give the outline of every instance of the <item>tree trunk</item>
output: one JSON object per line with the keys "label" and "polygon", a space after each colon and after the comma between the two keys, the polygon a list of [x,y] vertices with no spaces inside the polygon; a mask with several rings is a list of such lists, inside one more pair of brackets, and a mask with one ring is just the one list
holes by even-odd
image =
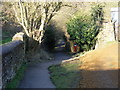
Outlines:
{"label": "tree trunk", "polygon": [[44,30],[46,17],[45,8],[43,8],[43,13],[41,21],[41,26],[40,24],[39,32],[40,38],[39,39],[39,43],[42,43],[42,39],[44,35]]}

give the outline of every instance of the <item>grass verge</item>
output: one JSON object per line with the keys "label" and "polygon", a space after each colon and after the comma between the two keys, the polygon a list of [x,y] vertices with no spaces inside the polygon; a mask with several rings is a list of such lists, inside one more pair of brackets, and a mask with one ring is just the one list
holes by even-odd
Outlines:
{"label": "grass verge", "polygon": [[20,82],[20,81],[23,77],[25,71],[28,65],[29,64],[23,63],[19,69],[16,73],[15,77],[6,85],[6,89],[11,88],[17,88]]}
{"label": "grass verge", "polygon": [[66,63],[59,65],[55,65],[51,66],[48,68],[50,73],[50,77],[52,81],[57,88],[77,88],[79,84],[80,78],[80,72],[79,68],[81,63],[79,60],[76,60],[68,63]]}
{"label": "grass verge", "polygon": [[0,41],[0,45],[7,43],[13,40],[10,38],[6,38],[8,39],[2,40]]}

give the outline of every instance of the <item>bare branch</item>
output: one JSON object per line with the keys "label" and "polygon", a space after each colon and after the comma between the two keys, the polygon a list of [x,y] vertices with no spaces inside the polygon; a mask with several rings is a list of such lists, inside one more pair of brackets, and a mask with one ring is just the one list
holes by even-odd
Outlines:
{"label": "bare branch", "polygon": [[15,13],[15,15],[19,23],[21,24],[20,20],[18,16],[18,14],[15,8],[15,5],[13,3],[13,9]]}
{"label": "bare branch", "polygon": [[[56,13],[61,8],[62,4],[61,2],[39,2],[35,3],[37,2],[31,3],[25,2],[21,2],[21,0],[19,0],[18,5],[17,7],[13,6],[14,8],[14,9],[16,16],[17,19],[20,24],[24,29],[26,34],[30,37],[30,36],[34,39],[40,42],[39,43],[43,42],[42,41],[42,37],[43,39],[44,32],[43,32],[46,26],[50,21],[52,18]],[[34,31],[37,32],[37,37],[36,35],[32,35],[36,33],[33,33]]]}
{"label": "bare branch", "polygon": [[19,1],[19,5],[20,7],[21,13],[22,25],[27,35],[29,36],[29,33],[24,23],[24,19],[23,15],[24,15],[23,9],[21,1]]}
{"label": "bare branch", "polygon": [[22,24],[24,25],[23,13],[22,4],[21,6],[21,1],[19,1],[19,4],[21,12],[20,15],[21,13]]}

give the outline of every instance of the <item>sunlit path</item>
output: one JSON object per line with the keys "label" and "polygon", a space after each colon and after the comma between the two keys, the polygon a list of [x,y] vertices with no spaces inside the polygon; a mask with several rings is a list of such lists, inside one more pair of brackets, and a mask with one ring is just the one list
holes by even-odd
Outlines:
{"label": "sunlit path", "polygon": [[80,59],[83,63],[81,67],[80,68],[82,71],[82,75],[81,75],[83,79],[80,82],[80,87],[85,88],[118,88],[118,68],[119,70],[118,63],[118,43],[116,42],[117,43],[113,43],[109,45],[104,45],[106,46],[102,47],[90,52],[84,56]]}

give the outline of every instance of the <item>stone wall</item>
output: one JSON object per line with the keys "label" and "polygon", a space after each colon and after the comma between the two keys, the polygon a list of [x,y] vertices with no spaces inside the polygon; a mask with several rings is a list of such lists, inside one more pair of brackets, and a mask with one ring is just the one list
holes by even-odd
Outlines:
{"label": "stone wall", "polygon": [[1,53],[0,51],[1,62],[0,64],[2,68],[1,71],[2,72],[1,75],[2,79],[2,83],[0,83],[2,85],[0,86],[4,88],[8,81],[9,82],[15,75],[17,70],[18,70],[22,63],[24,59],[24,43],[21,41],[15,40],[17,41],[13,41],[9,43],[5,44],[1,46],[0,45],[0,49]]}
{"label": "stone wall", "polygon": [[103,27],[99,34],[98,34],[97,38],[98,38],[95,48],[97,48],[104,45],[105,44],[107,43],[105,42],[114,41],[115,41],[115,36],[113,23],[109,22],[105,22],[107,23],[103,23]]}

